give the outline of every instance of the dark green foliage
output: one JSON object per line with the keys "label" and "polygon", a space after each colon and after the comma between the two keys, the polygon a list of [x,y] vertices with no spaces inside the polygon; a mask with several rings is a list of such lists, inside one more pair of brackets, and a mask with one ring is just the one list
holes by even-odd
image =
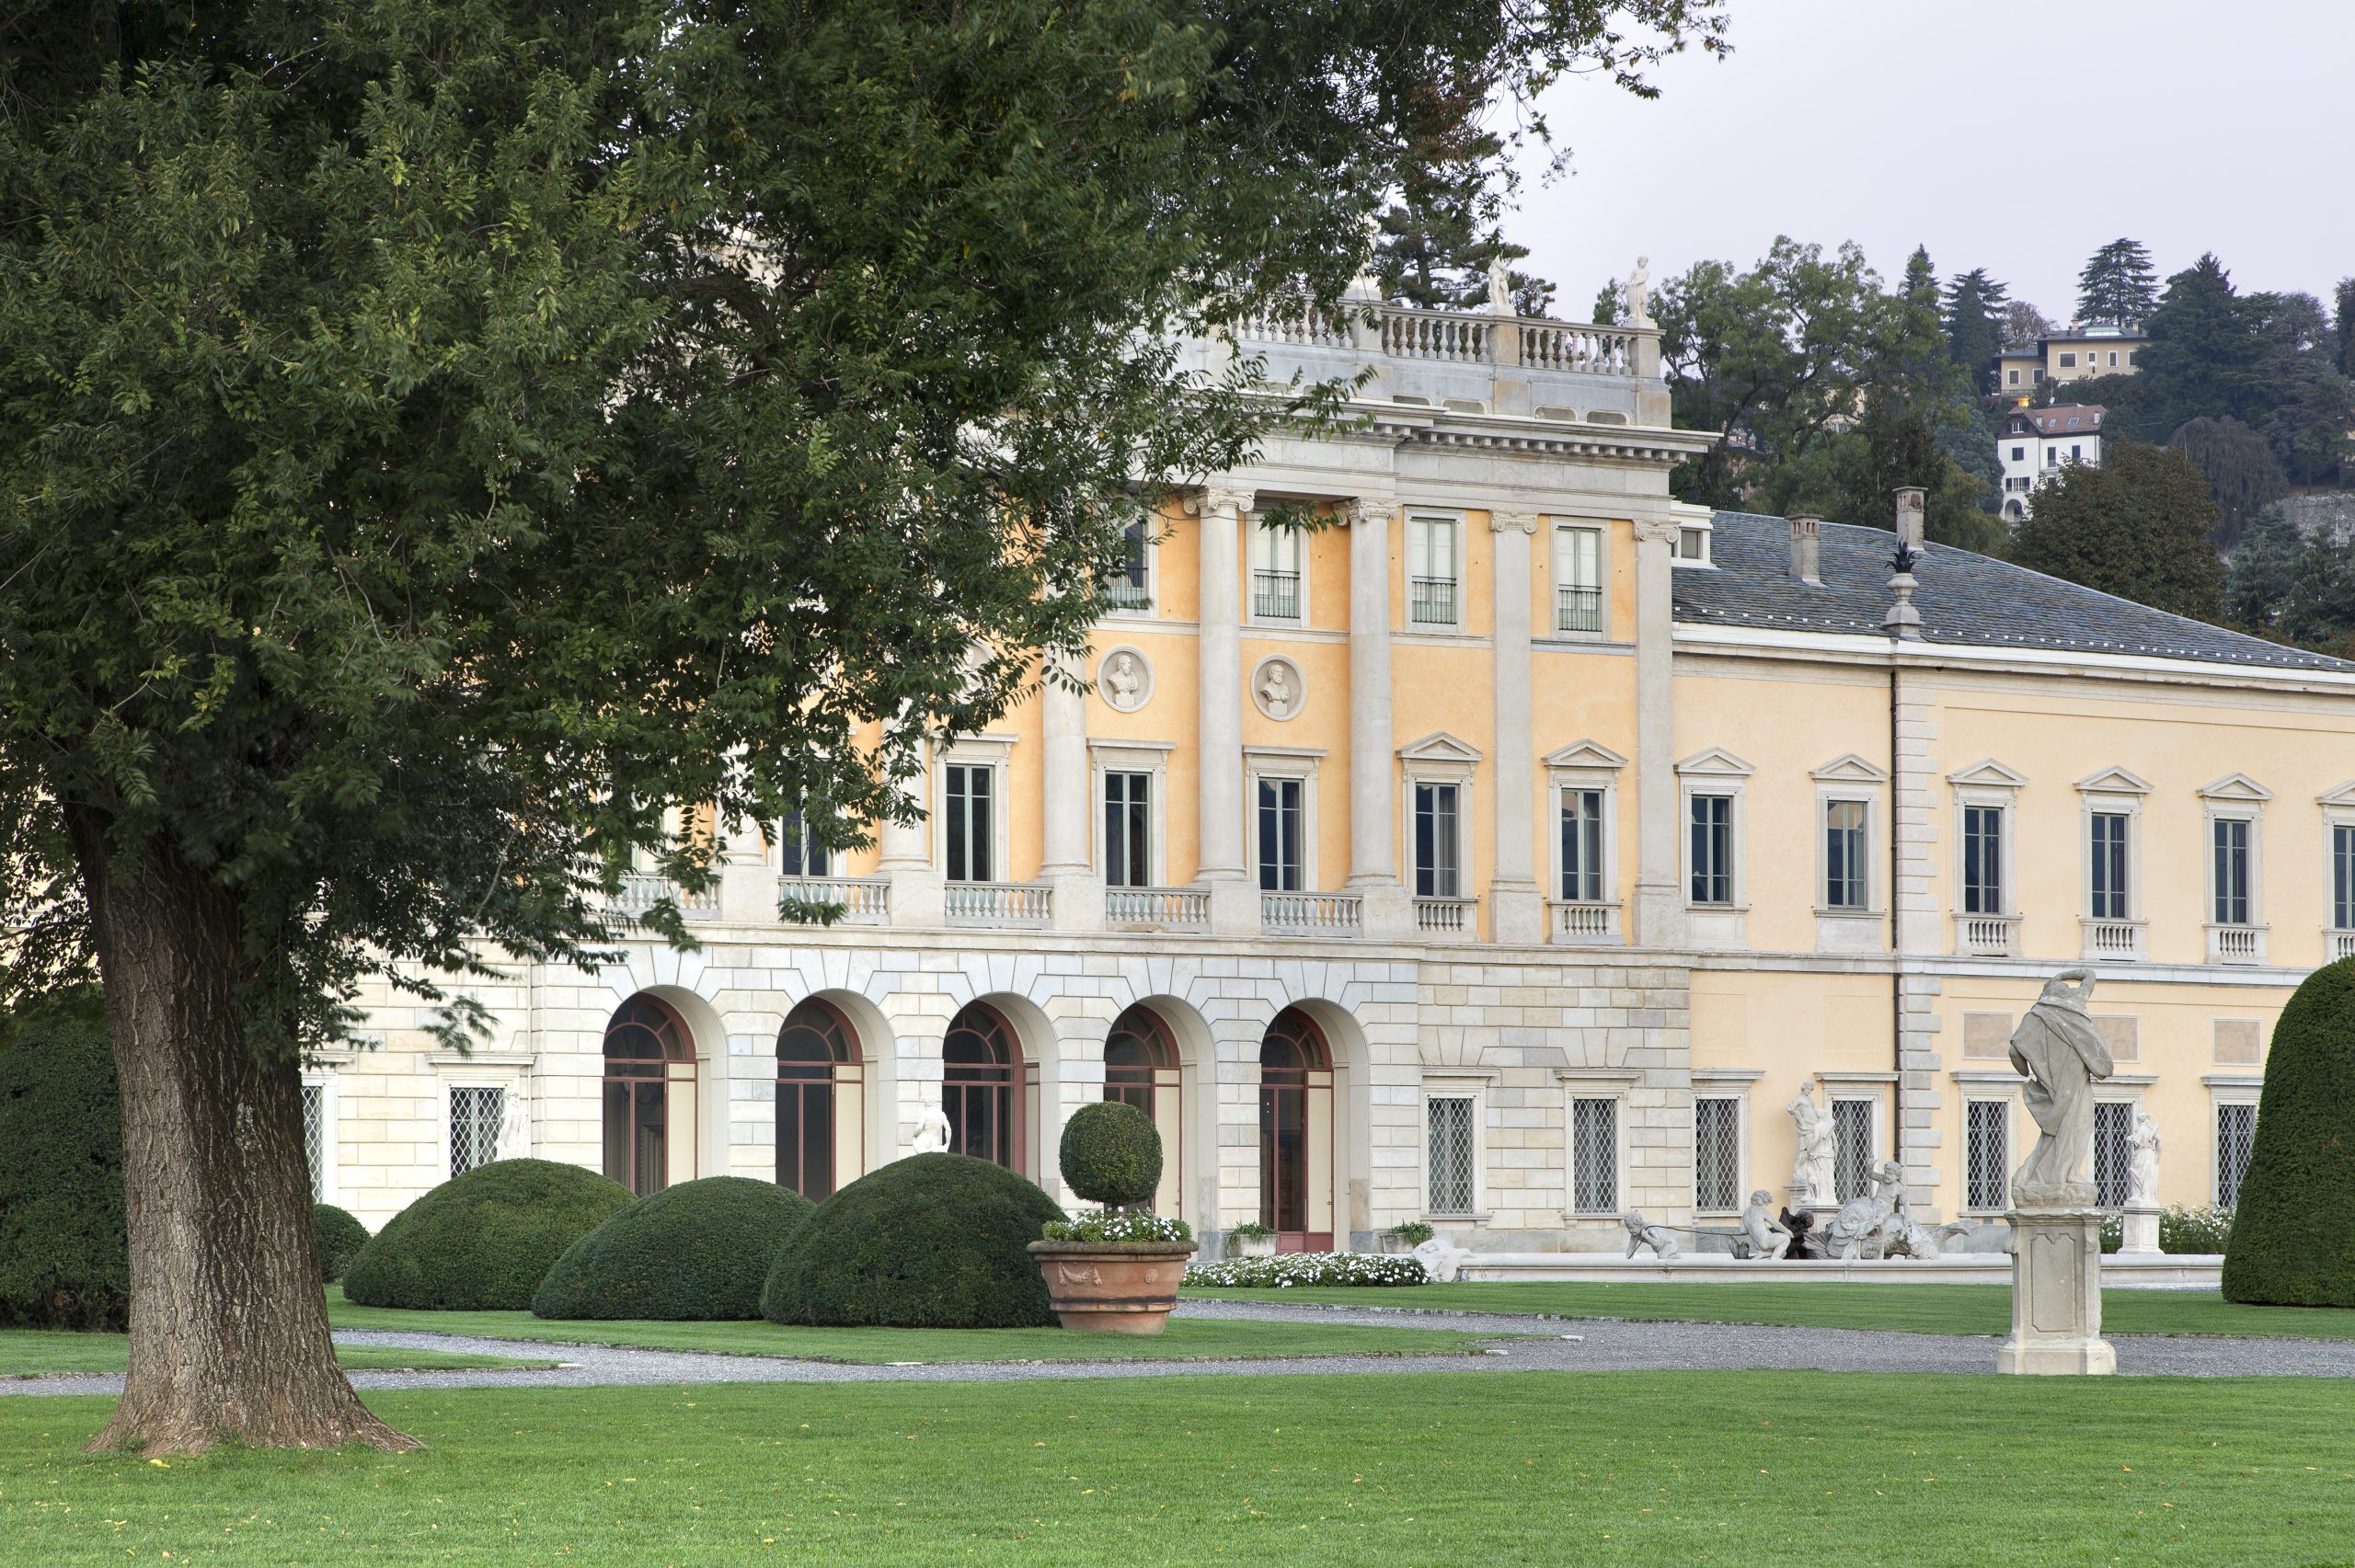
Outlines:
{"label": "dark green foliage", "polygon": [[1103,1101],[1084,1105],[1068,1118],[1060,1143],[1060,1168],[1064,1180],[1076,1196],[1094,1203],[1118,1207],[1150,1202],[1158,1188],[1165,1162],[1161,1139],[1151,1119],[1142,1110],[1122,1101]]}
{"label": "dark green foliage", "polygon": [[0,1017],[0,1326],[119,1331],[124,1328],[129,1299],[120,1101],[104,1011],[95,988],[85,988],[28,1007],[11,1017]]}
{"label": "dark green foliage", "polygon": [[365,1244],[344,1276],[346,1298],[362,1305],[432,1310],[524,1310],[551,1267],[573,1243],[635,1200],[621,1184],[579,1166],[531,1158],[489,1162],[438,1186],[411,1204]]}
{"label": "dark green foliage", "polygon": [[2131,238],[2120,238],[2097,249],[2081,272],[2078,316],[2084,322],[2131,326],[2151,316],[2156,298],[2155,273],[2147,247]]}
{"label": "dark green foliage", "polygon": [[2223,1272],[2223,1294],[2230,1301],[2273,1305],[2355,1307],[2355,959],[2343,959],[2311,973],[2286,1004],[2276,1024],[2267,1063],[2251,1158],[2235,1203]]}
{"label": "dark green foliage", "polygon": [[1986,392],[2004,340],[2003,309],[2009,300],[2006,286],[1988,276],[1984,269],[1975,269],[1951,279],[1943,292],[1941,322],[1951,361],[1970,378],[1969,390],[1973,395]]}
{"label": "dark green foliage", "polygon": [[2071,464],[2038,493],[2033,515],[2016,529],[2010,556],[2021,566],[2172,612],[2212,623],[2222,619],[2222,567],[2213,544],[2217,510],[2199,470],[2178,451],[2121,441],[2107,445],[2103,465]]}
{"label": "dark green foliage", "polygon": [[2242,625],[2302,646],[2345,656],[2355,651],[2355,540],[2341,539],[2326,528],[2303,537],[2278,504],[2261,511],[2234,550],[2227,579],[2227,607],[2232,618]]}
{"label": "dark green foliage", "polygon": [[557,1261],[532,1298],[531,1309],[539,1318],[716,1321],[758,1319],[762,1288],[786,1239],[814,1212],[815,1206],[798,1193],[768,1182],[722,1175],[678,1184],[626,1207],[576,1242]]}
{"label": "dark green foliage", "polygon": [[2221,419],[2195,418],[2174,430],[2166,444],[2187,455],[2200,471],[2216,504],[2220,521],[2217,539],[2230,547],[2259,512],[2287,494],[2289,486],[2266,440],[2239,421],[2228,417]]}
{"label": "dark green foliage", "polygon": [[965,1156],[931,1152],[895,1162],[838,1191],[786,1241],[762,1293],[762,1314],[775,1322],[823,1325],[967,1328],[1049,1326],[1054,1322],[1041,1271],[1025,1248],[1063,1214],[1038,1186],[999,1165]]}
{"label": "dark green foliage", "polygon": [[2232,416],[2252,424],[2260,421],[2272,395],[2257,376],[2262,312],[2237,292],[2226,269],[2213,254],[2205,254],[2191,267],[2169,278],[2164,301],[2147,321],[2150,341],[2139,352],[2138,372],[2146,381],[2131,433],[2145,441],[2163,441],[2180,425],[2196,418]]}
{"label": "dark green foliage", "polygon": [[314,1219],[324,1281],[331,1283],[342,1278],[371,1237],[364,1225],[346,1210],[332,1205],[321,1203],[314,1205]]}
{"label": "dark green foliage", "polygon": [[2339,280],[2334,292],[2334,367],[2341,375],[2355,379],[2355,276]]}

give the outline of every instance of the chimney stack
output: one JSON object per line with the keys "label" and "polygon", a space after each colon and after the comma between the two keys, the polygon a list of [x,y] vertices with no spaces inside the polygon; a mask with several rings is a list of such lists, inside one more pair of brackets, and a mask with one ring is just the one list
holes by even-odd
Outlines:
{"label": "chimney stack", "polygon": [[1895,490],[1896,509],[1895,529],[1900,540],[1906,549],[1918,553],[1923,548],[1924,541],[1925,490],[1920,487],[1902,487]]}
{"label": "chimney stack", "polygon": [[1812,585],[1820,585],[1820,517],[1796,514],[1789,519],[1790,535],[1790,573],[1795,579]]}

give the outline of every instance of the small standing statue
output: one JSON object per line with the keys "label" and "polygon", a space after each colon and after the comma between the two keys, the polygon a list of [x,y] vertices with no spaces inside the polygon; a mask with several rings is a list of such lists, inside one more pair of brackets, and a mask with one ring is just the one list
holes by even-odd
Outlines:
{"label": "small standing statue", "polygon": [[1834,1193],[1835,1139],[1830,1114],[1812,1100],[1812,1085],[1804,1082],[1786,1109],[1798,1124],[1798,1145],[1793,1166],[1791,1185],[1794,1200],[1803,1207],[1828,1205]]}
{"label": "small standing statue", "polygon": [[1621,284],[1626,325],[1634,327],[1649,328],[1658,326],[1648,312],[1648,257],[1639,256],[1633,273]]}
{"label": "small standing statue", "polygon": [[1794,1239],[1791,1230],[1770,1212],[1770,1194],[1762,1188],[1752,1192],[1740,1221],[1742,1232],[1749,1245],[1751,1257],[1781,1261],[1792,1246]]}
{"label": "small standing statue", "polygon": [[928,1107],[919,1117],[912,1143],[912,1150],[917,1154],[945,1152],[949,1150],[953,1137],[950,1123],[940,1106],[936,1104]]}
{"label": "small standing statue", "polygon": [[2038,1142],[2013,1179],[2016,1202],[2024,1206],[2090,1207],[2097,1195],[2085,1170],[2090,1156],[2095,1104],[2091,1084],[2114,1071],[2112,1057],[2089,1016],[2088,1002],[2095,982],[2091,970],[2077,968],[2062,972],[2048,982],[2010,1037],[2009,1058],[2016,1070],[2031,1080],[2022,1090],[2023,1102],[2040,1131]]}
{"label": "small standing statue", "polygon": [[2155,1207],[2161,1139],[2155,1120],[2138,1107],[2128,1139],[2130,1153],[2130,1185],[2128,1205],[2132,1207]]}
{"label": "small standing statue", "polygon": [[1496,256],[1489,262],[1487,272],[1488,303],[1490,314],[1501,316],[1518,315],[1511,296],[1509,266],[1502,256]]}
{"label": "small standing statue", "polygon": [[1648,1223],[1639,1212],[1630,1210],[1622,1219],[1630,1237],[1626,1256],[1633,1259],[1640,1247],[1648,1246],[1659,1259],[1671,1260],[1679,1256],[1681,1249],[1675,1235],[1668,1228]]}

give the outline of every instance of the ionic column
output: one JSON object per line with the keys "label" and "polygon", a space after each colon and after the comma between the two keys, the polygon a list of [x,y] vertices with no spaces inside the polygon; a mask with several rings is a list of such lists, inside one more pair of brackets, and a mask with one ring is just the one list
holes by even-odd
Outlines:
{"label": "ionic column", "polygon": [[1674,763],[1672,550],[1680,531],[1673,520],[1655,519],[1636,521],[1636,576],[1637,776],[1638,861],[1627,933],[1634,945],[1674,948],[1683,943],[1684,921],[1677,856],[1677,795]]}
{"label": "ionic column", "polygon": [[[945,923],[944,877],[932,860],[930,822],[923,817],[905,824],[886,819],[879,828],[879,870],[890,882],[890,921],[895,926],[939,927]],[[929,799],[930,759],[927,746],[925,773],[912,782],[911,791],[921,808]]]}
{"label": "ionic column", "polygon": [[1490,939],[1501,943],[1534,944],[1545,940],[1544,906],[1534,874],[1533,676],[1531,639],[1531,551],[1540,517],[1534,512],[1492,511],[1493,588],[1494,858],[1489,887]]}
{"label": "ionic column", "polygon": [[1044,674],[1042,695],[1043,821],[1041,878],[1051,886],[1051,925],[1058,930],[1097,930],[1104,923],[1104,889],[1093,870],[1089,845],[1090,800],[1086,692],[1067,683],[1081,678],[1076,663],[1069,658],[1053,658]]}
{"label": "ionic column", "polygon": [[1243,517],[1254,507],[1254,492],[1237,487],[1212,486],[1201,493],[1198,556],[1200,618],[1198,700],[1200,849],[1198,878],[1210,891],[1212,930],[1239,935],[1258,930],[1258,900],[1247,876],[1243,845],[1241,706],[1245,697],[1240,647],[1239,536]]}
{"label": "ionic column", "polygon": [[1356,498],[1345,509],[1350,527],[1350,873],[1347,885],[1362,896],[1364,929],[1369,936],[1401,937],[1412,931],[1412,905],[1398,877],[1395,852],[1396,824],[1391,661],[1390,537],[1396,505],[1390,496]]}

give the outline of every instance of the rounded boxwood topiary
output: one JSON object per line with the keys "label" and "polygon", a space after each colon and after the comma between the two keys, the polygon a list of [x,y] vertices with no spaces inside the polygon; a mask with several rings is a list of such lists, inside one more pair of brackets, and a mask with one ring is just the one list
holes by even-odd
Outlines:
{"label": "rounded boxwood topiary", "polygon": [[314,1205],[314,1219],[324,1281],[331,1283],[342,1277],[371,1237],[367,1230],[354,1216],[336,1206],[321,1203]]}
{"label": "rounded boxwood topiary", "polygon": [[1042,1274],[1026,1249],[1062,1211],[1037,1185],[994,1163],[961,1155],[929,1152],[896,1162],[853,1183],[821,1204],[781,1248],[762,1294],[762,1314],[774,1322],[797,1324],[964,1328],[1051,1326],[1054,1322]]}
{"label": "rounded boxwood topiary", "polygon": [[2355,959],[2343,959],[2311,973],[2288,1001],[2277,1024],[2266,1066],[2253,1147],[2226,1241],[2222,1282],[2226,1299],[2257,1304],[2355,1307]]}
{"label": "rounded boxwood topiary", "polygon": [[1102,1101],[1084,1105],[1066,1121],[1060,1146],[1060,1166],[1064,1181],[1078,1196],[1108,1207],[1124,1207],[1151,1201],[1159,1186],[1163,1166],[1162,1139],[1148,1116],[1124,1101]]}
{"label": "rounded boxwood topiary", "polygon": [[761,1317],[760,1294],[783,1243],[815,1210],[810,1199],[770,1182],[721,1175],[673,1185],[622,1210],[577,1242],[557,1260],[531,1299],[534,1313],[550,1319],[747,1320]]}
{"label": "rounded boxwood topiary", "polygon": [[0,1020],[0,1326],[120,1332],[128,1322],[128,1258],[120,1098],[102,1001],[95,986],[51,998]]}
{"label": "rounded boxwood topiary", "polygon": [[345,1274],[344,1289],[348,1299],[362,1305],[432,1310],[524,1310],[556,1260],[577,1241],[635,1200],[623,1185],[580,1166],[534,1159],[516,1159],[484,1164],[435,1188],[408,1207],[364,1245]]}

